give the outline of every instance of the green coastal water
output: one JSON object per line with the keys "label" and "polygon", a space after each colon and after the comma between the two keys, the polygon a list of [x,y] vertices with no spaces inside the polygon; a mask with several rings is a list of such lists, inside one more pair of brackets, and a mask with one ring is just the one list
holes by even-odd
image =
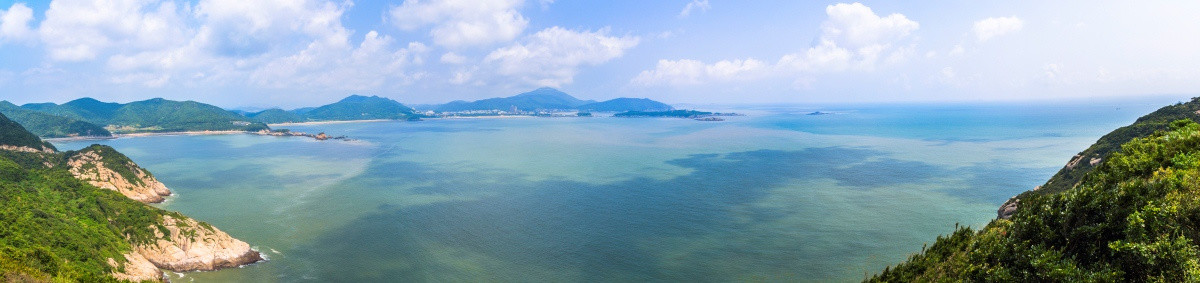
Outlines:
{"label": "green coastal water", "polygon": [[[801,107],[745,107],[734,110],[749,115],[712,123],[681,119],[562,118],[454,119],[413,122],[370,122],[286,127],[295,130],[346,135],[357,140],[350,142],[242,135],[145,137],[98,141],[120,150],[148,169],[178,194],[159,206],[206,221],[254,246],[271,260],[239,269],[170,275],[175,282],[414,281],[857,281],[905,258],[958,224],[979,226],[994,217],[997,206],[1011,196],[1042,183],[1076,153],[1103,134],[1156,108],[1163,103],[1123,103],[1109,105],[867,106],[820,109],[834,115],[803,115],[816,109]],[[77,149],[94,142],[56,142],[59,149]]]}

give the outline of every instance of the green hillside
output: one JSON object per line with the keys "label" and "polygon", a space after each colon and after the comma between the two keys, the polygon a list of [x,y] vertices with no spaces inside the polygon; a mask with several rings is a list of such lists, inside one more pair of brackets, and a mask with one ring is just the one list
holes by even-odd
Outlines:
{"label": "green hillside", "polygon": [[0,113],[1,113],[20,124],[29,131],[43,138],[60,138],[65,137],[88,136],[108,137],[112,134],[100,126],[79,120],[36,111],[22,108],[5,101],[0,101]]}
{"label": "green hillside", "polygon": [[635,111],[649,112],[650,111],[669,111],[675,109],[667,104],[645,98],[617,98],[610,100],[601,102],[585,104],[577,107],[579,110],[588,111],[614,112]]}
{"label": "green hillside", "polygon": [[55,149],[50,143],[41,141],[37,136],[31,133],[18,123],[10,119],[3,115],[0,115],[0,145],[24,147],[40,150],[44,148]]}
{"label": "green hillside", "polygon": [[103,125],[110,131],[118,133],[159,132],[171,132],[216,130],[255,131],[267,129],[267,125],[212,105],[191,101],[175,101],[158,98],[124,104],[102,102],[89,98],[82,98],[56,106],[51,103],[25,104],[21,108],[64,117],[83,120],[96,125]]}
{"label": "green hillside", "polygon": [[[1200,280],[1200,197],[1200,139],[1200,125],[1189,118],[1163,123],[1162,118],[1183,114],[1196,106],[1194,101],[1160,109],[1131,126],[1114,131],[1084,153],[1104,155],[1104,160],[1081,175],[1073,188],[1052,194],[1036,193],[1024,195],[1010,220],[996,219],[978,231],[962,226],[949,235],[941,237],[905,262],[887,269],[868,280],[874,282],[1192,282]],[[1139,136],[1160,126],[1163,130]]]}
{"label": "green hillside", "polygon": [[23,108],[84,121],[98,125],[106,125],[108,121],[113,117],[117,109],[123,106],[123,104],[115,103],[103,102],[90,98],[85,97],[68,102],[61,105],[57,105],[53,103],[35,103],[27,104],[20,106]]}
{"label": "green hillside", "polygon": [[499,98],[491,98],[471,102],[461,101],[454,101],[437,107],[436,111],[443,112],[449,112],[475,110],[502,110],[507,111],[513,108],[522,111],[549,110],[554,109],[575,109],[579,106],[590,103],[592,101],[583,101],[571,96],[556,89],[543,87],[532,91],[509,97]]}
{"label": "green hillside", "polygon": [[[123,255],[131,250],[130,243],[153,241],[155,228],[163,215],[182,216],[176,213],[160,210],[130,199],[115,191],[96,188],[76,179],[67,170],[66,159],[77,152],[57,153],[29,153],[0,150],[0,282],[108,282],[116,280],[108,275],[115,269],[107,264],[109,257],[120,263],[125,261]],[[43,143],[38,138],[0,114],[0,144],[29,146]],[[105,146],[95,145],[81,151],[102,150],[109,155],[120,154]]]}
{"label": "green hillside", "polygon": [[1089,172],[1096,167],[1089,162],[1093,159],[1102,160],[1112,153],[1119,150],[1121,145],[1137,137],[1145,137],[1155,132],[1167,129],[1172,121],[1183,119],[1187,119],[1200,122],[1200,96],[1186,103],[1181,103],[1164,107],[1138,119],[1131,125],[1119,128],[1103,136],[1094,144],[1078,154],[1081,161],[1063,168],[1052,177],[1038,190],[1025,193],[1051,194],[1064,191],[1073,187]]}
{"label": "green hillside", "polygon": [[398,102],[387,98],[376,96],[369,96],[352,95],[335,103],[319,107],[305,112],[304,117],[310,120],[321,120],[325,121],[334,120],[360,120],[383,119],[404,119],[410,117],[413,113],[412,109]]}
{"label": "green hillside", "polygon": [[269,109],[253,113],[249,113],[245,115],[255,121],[270,124],[296,122],[302,122],[307,119],[296,113],[276,108],[274,109]]}

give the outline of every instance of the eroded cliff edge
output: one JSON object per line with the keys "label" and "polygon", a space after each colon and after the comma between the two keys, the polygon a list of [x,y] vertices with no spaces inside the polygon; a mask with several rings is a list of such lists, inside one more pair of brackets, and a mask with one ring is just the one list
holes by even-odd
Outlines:
{"label": "eroded cliff edge", "polygon": [[[114,260],[110,260],[110,265],[115,267],[114,277],[131,281],[150,280],[162,280],[162,269],[179,272],[194,271],[209,271],[262,261],[261,255],[247,244],[206,223],[197,221],[177,213],[170,212],[160,216],[156,224],[151,227],[153,236],[140,238],[127,236],[133,250],[124,256],[126,262],[123,267]],[[130,159],[113,148],[102,145],[93,145],[83,149],[66,153],[66,167],[73,176],[98,188],[116,191],[129,198],[144,203],[155,203],[163,201],[165,196],[169,196],[172,192],[147,170],[139,166]]]}
{"label": "eroded cliff edge", "polygon": [[140,167],[127,157],[110,147],[98,145],[93,145],[86,148],[68,154],[67,165],[72,175],[79,179],[99,188],[117,191],[131,199],[146,203],[158,203],[163,201],[165,196],[169,196],[172,192],[148,171]]}

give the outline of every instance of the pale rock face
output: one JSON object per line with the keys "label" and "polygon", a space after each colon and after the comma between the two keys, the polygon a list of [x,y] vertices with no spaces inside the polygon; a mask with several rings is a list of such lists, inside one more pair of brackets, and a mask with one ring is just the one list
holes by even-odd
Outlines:
{"label": "pale rock face", "polygon": [[[119,280],[125,280],[137,282],[140,281],[164,281],[163,272],[152,263],[140,254],[135,252],[131,252],[123,255],[126,260],[124,268],[124,272],[119,272],[114,270],[112,276]],[[117,269],[118,263],[113,259],[109,257],[108,264]]]}
{"label": "pale rock face", "polygon": [[166,186],[143,169],[134,164],[117,165],[120,166],[130,166],[137,180],[129,180],[118,173],[106,167],[103,158],[94,152],[85,152],[74,156],[68,161],[69,171],[77,178],[97,187],[117,191],[131,199],[146,203],[158,203],[164,200],[163,196],[168,196],[172,193]]}
{"label": "pale rock face", "polygon": [[49,148],[44,148],[38,149],[27,147],[22,146],[18,147],[19,146],[5,145],[0,145],[0,150],[15,151],[19,152],[42,153],[54,153],[55,151]]}
{"label": "pale rock face", "polygon": [[153,243],[135,245],[134,250],[160,268],[179,272],[190,271],[205,271],[238,266],[263,260],[257,251],[252,250],[248,244],[232,237],[216,228],[211,226],[201,226],[199,222],[191,219],[178,219],[168,216],[163,216],[163,225],[170,233],[169,237],[155,230],[157,241]]}

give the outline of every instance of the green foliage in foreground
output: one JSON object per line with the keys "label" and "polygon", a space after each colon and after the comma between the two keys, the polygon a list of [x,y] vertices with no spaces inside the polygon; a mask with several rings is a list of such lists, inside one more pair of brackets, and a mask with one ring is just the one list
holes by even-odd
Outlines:
{"label": "green foliage in foreground", "polygon": [[1103,136],[1095,144],[1078,154],[1085,159],[1074,168],[1063,168],[1048,180],[1039,190],[1026,192],[1021,197],[1031,194],[1054,194],[1073,188],[1089,172],[1095,168],[1087,161],[1093,158],[1106,158],[1112,153],[1120,150],[1122,145],[1136,138],[1148,136],[1156,132],[1168,129],[1171,122],[1182,119],[1187,119],[1200,122],[1200,96],[1186,103],[1180,103],[1164,107],[1139,118],[1131,125],[1119,128]]}
{"label": "green foliage in foreground", "polygon": [[[108,257],[124,263],[123,254],[131,250],[130,243],[145,243],[155,239],[155,230],[166,231],[158,225],[164,215],[182,216],[145,205],[113,191],[96,188],[74,178],[62,165],[65,156],[58,154],[5,152],[0,158],[0,281],[76,281],[89,282],[114,281],[109,275],[113,270],[107,263]],[[47,169],[46,163],[57,166]]]}
{"label": "green foliage in foreground", "polygon": [[1035,194],[1026,196],[1011,220],[995,220],[978,232],[962,227],[949,236],[939,237],[935,243],[898,266],[891,267],[867,281],[876,282],[978,281],[999,282],[1200,282],[1200,197],[1200,140],[1200,125],[1190,120],[1170,122],[1167,130],[1128,142],[1083,178],[1075,189],[1048,195]]}
{"label": "green foliage in foreground", "polygon": [[45,138],[57,138],[79,136],[99,136],[104,137],[111,136],[111,133],[100,126],[80,120],[70,118],[42,112],[21,108],[6,101],[0,101],[0,113],[17,122],[30,132]]}
{"label": "green foliage in foreground", "polygon": [[713,114],[712,112],[708,112],[691,110],[674,110],[672,111],[630,111],[614,114],[614,117],[664,117],[687,118],[694,118]]}

